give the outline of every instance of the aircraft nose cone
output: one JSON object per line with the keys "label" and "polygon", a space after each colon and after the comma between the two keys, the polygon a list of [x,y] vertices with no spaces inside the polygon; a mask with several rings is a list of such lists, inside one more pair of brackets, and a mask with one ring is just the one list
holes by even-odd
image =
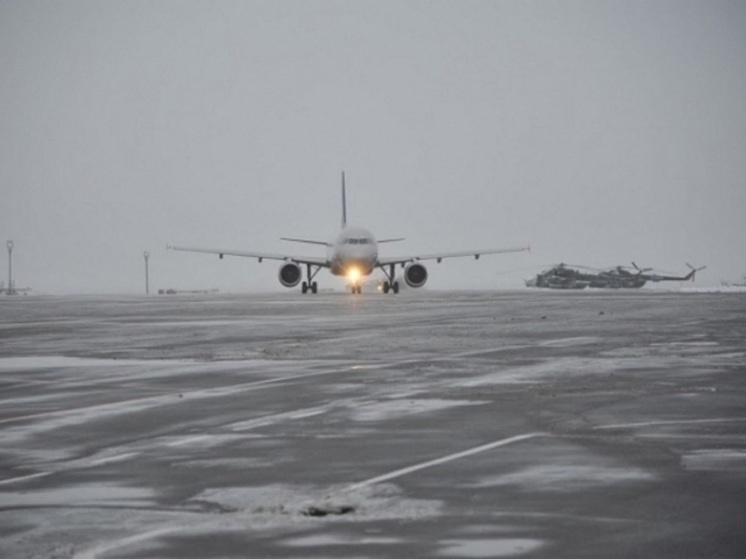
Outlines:
{"label": "aircraft nose cone", "polygon": [[363,260],[369,258],[369,252],[367,249],[359,247],[346,247],[343,251],[344,257],[351,260]]}

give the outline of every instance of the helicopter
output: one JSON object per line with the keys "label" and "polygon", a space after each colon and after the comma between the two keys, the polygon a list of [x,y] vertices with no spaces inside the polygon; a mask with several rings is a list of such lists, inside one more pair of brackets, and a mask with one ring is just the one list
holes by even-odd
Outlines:
{"label": "helicopter", "polygon": [[663,281],[694,281],[695,273],[702,270],[706,267],[695,268],[687,262],[687,266],[692,270],[688,274],[680,276],[652,273],[653,268],[641,268],[633,260],[632,267],[619,265],[612,268],[593,272],[584,272],[576,268],[593,269],[582,266],[569,267],[563,263],[526,280],[526,286],[531,287],[558,289],[583,289],[587,287],[610,289],[617,289],[642,288],[648,281],[656,283]]}
{"label": "helicopter", "polygon": [[557,289],[583,289],[589,286],[591,281],[591,274],[585,274],[562,263],[552,268],[544,271],[531,278],[525,280],[526,286],[531,287]]}

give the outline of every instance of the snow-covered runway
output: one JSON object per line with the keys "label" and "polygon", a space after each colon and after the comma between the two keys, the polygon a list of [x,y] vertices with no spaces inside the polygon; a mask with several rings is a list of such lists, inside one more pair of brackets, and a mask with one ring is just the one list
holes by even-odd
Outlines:
{"label": "snow-covered runway", "polygon": [[739,294],[639,292],[413,292],[396,296],[346,294],[234,296],[7,298],[0,300],[0,557],[78,558],[207,557],[739,557],[746,548],[746,297]]}

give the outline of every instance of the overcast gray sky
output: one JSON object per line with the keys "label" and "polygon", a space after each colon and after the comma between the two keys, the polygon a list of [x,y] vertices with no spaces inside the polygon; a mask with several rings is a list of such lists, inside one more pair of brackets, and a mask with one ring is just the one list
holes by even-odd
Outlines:
{"label": "overcast gray sky", "polygon": [[[280,235],[329,239],[340,225],[340,171],[347,173],[349,219],[382,237],[405,236],[407,241],[381,248],[391,254],[532,244],[532,253],[447,261],[430,266],[430,287],[517,287],[540,266],[563,262],[601,267],[634,261],[668,271],[685,271],[684,262],[708,266],[695,285],[713,285],[746,273],[746,3],[741,1],[379,1],[69,1],[2,1],[0,14],[0,240],[14,239],[13,268],[16,282],[43,293],[140,292],[144,283],[143,250],[150,250],[151,287],[216,288],[226,291],[277,290],[277,264],[164,251],[167,243],[318,255],[317,247],[282,243]],[[321,286],[341,287],[341,281],[322,272]],[[3,254],[0,279],[7,281],[7,254]]]}

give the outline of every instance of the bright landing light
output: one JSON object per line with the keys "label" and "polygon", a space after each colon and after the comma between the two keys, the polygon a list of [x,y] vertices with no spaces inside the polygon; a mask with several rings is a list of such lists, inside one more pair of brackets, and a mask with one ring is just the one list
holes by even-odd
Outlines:
{"label": "bright landing light", "polygon": [[348,268],[346,276],[349,282],[354,285],[357,285],[361,278],[361,272],[357,267],[353,267],[349,269]]}

